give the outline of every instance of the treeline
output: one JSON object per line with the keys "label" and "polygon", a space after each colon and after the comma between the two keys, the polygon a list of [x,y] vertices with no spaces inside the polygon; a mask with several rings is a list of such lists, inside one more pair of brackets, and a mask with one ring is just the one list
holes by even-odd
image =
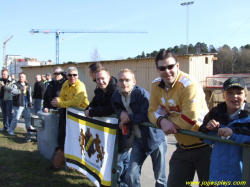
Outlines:
{"label": "treeline", "polygon": [[[227,45],[225,45],[216,49],[213,45],[207,46],[207,44],[198,42],[194,47],[191,43],[188,47],[188,54],[195,54],[214,53],[218,53],[215,55],[217,59],[214,63],[214,68],[213,70],[214,74],[229,74],[246,73],[250,73],[250,45],[248,44],[239,48],[235,47],[231,48]],[[179,45],[181,46],[176,46],[167,48],[167,50],[169,50],[173,52],[178,55],[182,55],[187,54],[187,45]],[[133,58],[129,57],[128,59],[152,58],[155,58],[159,51],[164,50],[166,49],[164,48],[163,48],[158,51],[154,51],[150,53],[144,53],[144,50],[141,55],[137,55],[137,56]]]}

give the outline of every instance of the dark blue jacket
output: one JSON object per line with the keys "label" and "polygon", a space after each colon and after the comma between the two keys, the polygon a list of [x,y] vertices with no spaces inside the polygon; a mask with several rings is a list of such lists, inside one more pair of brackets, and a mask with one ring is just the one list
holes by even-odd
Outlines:
{"label": "dark blue jacket", "polygon": [[[140,87],[136,86],[134,86],[133,91],[132,89],[130,103],[129,105],[133,113],[134,114],[129,114],[129,119],[130,117],[131,122],[126,125],[138,125],[141,132],[141,135],[144,146],[145,151],[149,154],[156,149],[157,149],[162,142],[165,141],[165,135],[161,129],[158,129],[141,125],[138,124],[140,124],[144,122],[149,122],[148,116],[149,98],[149,93],[144,89]],[[120,91],[115,91],[112,97],[112,104],[119,118],[122,111],[126,111],[122,101]]]}
{"label": "dark blue jacket", "polygon": [[[209,177],[211,181],[232,181],[232,186],[234,181],[241,181],[242,169],[242,158],[243,148],[240,146],[223,143],[219,142],[215,142],[208,140],[204,140],[205,143],[214,144],[211,157],[210,172],[210,177]],[[205,117],[202,125],[199,130],[200,131],[208,134],[215,135],[219,132],[217,130],[213,131],[206,130],[206,126],[209,120],[214,119],[220,123],[220,128],[228,127],[233,130],[233,135],[229,138],[237,144],[246,143],[250,143],[250,107],[248,103],[245,104],[245,108],[240,113],[237,118],[232,121],[231,122],[226,114],[227,109],[225,101],[216,107],[213,108]]]}

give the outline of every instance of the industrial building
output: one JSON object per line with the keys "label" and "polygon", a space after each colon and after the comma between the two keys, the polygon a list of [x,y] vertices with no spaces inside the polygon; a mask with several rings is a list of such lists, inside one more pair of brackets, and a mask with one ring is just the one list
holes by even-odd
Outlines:
{"label": "industrial building", "polygon": [[[197,78],[197,79],[201,84],[204,90],[209,108],[212,108],[215,104],[219,102],[216,93],[221,93],[222,85],[214,87],[212,79],[213,79],[213,64],[217,58],[216,59],[215,54],[190,54],[186,55],[177,56],[180,64],[180,70],[181,70]],[[141,59],[117,60],[104,61],[100,61],[102,65],[109,70],[112,76],[117,77],[117,73],[122,69],[126,68],[130,69],[135,72],[136,79],[137,81],[137,85],[142,87],[150,92],[151,86],[152,81],[159,76],[156,70],[155,63],[155,58],[145,58]],[[89,65],[94,62],[71,63],[59,64],[66,72],[69,67],[74,66],[78,68],[79,74],[79,78],[85,85],[87,89],[89,100],[93,98],[96,85],[93,81],[89,75]],[[27,79],[32,86],[34,85],[35,81],[35,75],[40,74],[53,73],[53,68],[58,65],[54,64],[55,65],[46,65],[36,66],[22,67],[23,71],[27,74]]]}

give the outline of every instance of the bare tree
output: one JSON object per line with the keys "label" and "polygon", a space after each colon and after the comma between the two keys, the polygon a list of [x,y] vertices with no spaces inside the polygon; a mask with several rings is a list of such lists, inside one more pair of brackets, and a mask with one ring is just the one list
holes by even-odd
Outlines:
{"label": "bare tree", "polygon": [[94,48],[93,53],[91,55],[91,61],[97,62],[101,60],[101,58],[97,48]]}
{"label": "bare tree", "polygon": [[250,59],[250,50],[245,48],[243,48],[240,50],[241,64],[241,72],[244,73],[249,73]]}
{"label": "bare tree", "polygon": [[223,47],[219,48],[218,53],[218,60],[214,65],[214,74],[225,74],[232,73],[232,66],[235,61],[235,59],[234,54],[229,46],[225,45]]}

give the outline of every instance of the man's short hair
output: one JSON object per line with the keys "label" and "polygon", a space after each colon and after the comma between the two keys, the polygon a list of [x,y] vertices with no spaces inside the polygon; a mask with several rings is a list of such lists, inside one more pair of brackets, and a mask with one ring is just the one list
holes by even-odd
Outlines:
{"label": "man's short hair", "polygon": [[2,69],[1,73],[2,71],[2,74],[5,70],[8,74],[9,73],[8,69]]}
{"label": "man's short hair", "polygon": [[155,62],[156,66],[158,66],[158,61],[160,60],[164,60],[171,57],[175,59],[176,62],[178,62],[178,59],[176,55],[174,55],[176,54],[168,50],[163,50],[159,52],[156,57]]}
{"label": "man's short hair", "polygon": [[53,71],[55,71],[57,69],[61,69],[61,71],[64,71],[62,67],[58,66],[54,67]]}
{"label": "man's short hair", "polygon": [[101,71],[105,71],[110,77],[110,74],[108,70],[109,69],[107,69],[103,67],[99,68],[95,71],[95,74]]}
{"label": "man's short hair", "polygon": [[21,72],[20,71],[19,76],[22,74],[26,76],[27,75],[23,72]]}
{"label": "man's short hair", "polygon": [[135,79],[135,75],[133,71],[129,69],[126,68],[119,71],[121,72],[118,73],[118,77],[121,73],[130,72],[132,74],[133,78],[134,79]]}
{"label": "man's short hair", "polygon": [[76,71],[78,75],[78,71],[76,67],[69,67],[67,71],[68,75],[71,71]]}
{"label": "man's short hair", "polygon": [[93,71],[93,74],[96,70],[102,67],[103,67],[101,63],[99,62],[95,62],[93,63],[89,66],[89,67],[92,73]]}

